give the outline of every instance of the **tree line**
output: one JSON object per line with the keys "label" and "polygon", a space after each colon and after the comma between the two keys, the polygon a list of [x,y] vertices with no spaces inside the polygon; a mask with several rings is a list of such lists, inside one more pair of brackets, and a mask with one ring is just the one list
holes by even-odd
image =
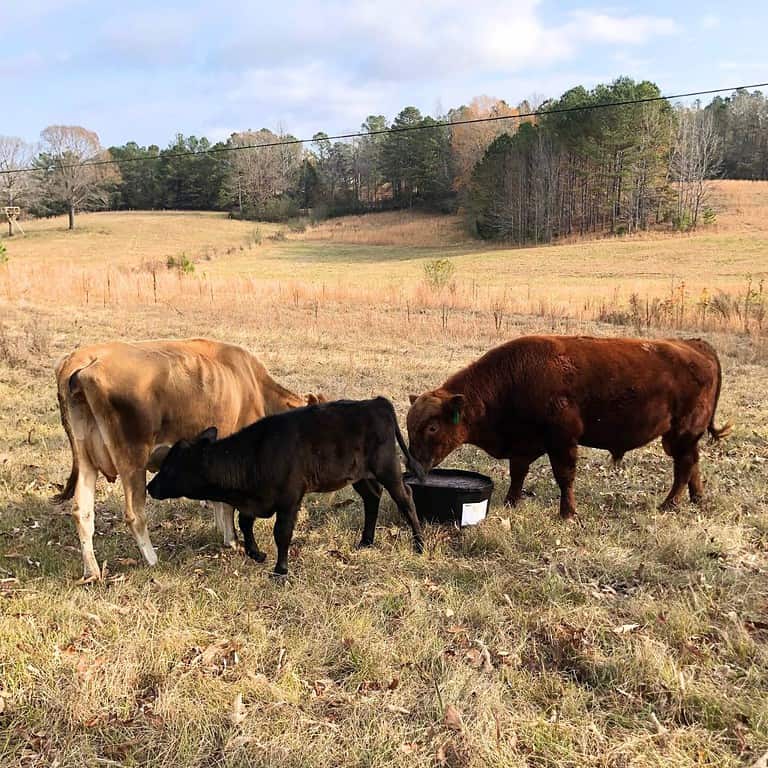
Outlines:
{"label": "tree line", "polygon": [[[470,228],[479,236],[518,242],[547,242],[562,236],[600,232],[622,234],[660,225],[692,229],[710,214],[706,203],[707,179],[718,177],[768,179],[768,100],[761,92],[738,91],[725,98],[717,97],[705,107],[673,105],[666,100],[601,109],[611,102],[660,96],[656,84],[623,78],[589,90],[579,86],[538,106],[536,117],[524,116],[535,110],[525,102],[514,107],[501,100],[482,97],[434,118],[409,105],[390,122],[382,115],[369,115],[361,125],[361,136],[348,141],[334,141],[321,132],[303,145],[292,134],[264,129],[239,132],[220,142],[180,134],[165,148],[130,143],[105,149],[94,132],[78,126],[49,126],[35,148],[15,138],[0,137],[0,184],[0,204],[20,205],[35,216],[67,213],[72,227],[78,210],[221,210],[241,218],[282,220],[308,213],[317,218],[389,208],[423,207],[448,212],[463,210]],[[483,117],[505,118],[466,126],[456,123]],[[19,173],[19,169],[33,165],[35,173]],[[573,107],[587,107],[580,111],[562,112]]]}

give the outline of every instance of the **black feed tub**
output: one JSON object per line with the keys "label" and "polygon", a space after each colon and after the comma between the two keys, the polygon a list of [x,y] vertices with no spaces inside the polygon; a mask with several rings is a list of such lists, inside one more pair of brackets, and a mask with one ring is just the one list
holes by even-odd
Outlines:
{"label": "black feed tub", "polygon": [[422,520],[434,523],[447,523],[461,527],[476,524],[485,519],[493,489],[493,482],[490,477],[474,472],[455,469],[435,469],[430,472],[422,484],[411,472],[404,475],[404,481],[411,489],[417,513]]}

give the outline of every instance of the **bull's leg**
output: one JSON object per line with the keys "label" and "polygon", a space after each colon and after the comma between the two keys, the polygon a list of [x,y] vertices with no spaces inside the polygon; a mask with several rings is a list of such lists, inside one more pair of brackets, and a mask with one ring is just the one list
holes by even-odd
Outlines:
{"label": "bull's leg", "polygon": [[101,575],[100,569],[93,548],[95,491],[97,478],[97,471],[84,450],[78,454],[79,464],[79,470],[74,495],[72,513],[80,542],[83,561],[83,579],[99,579]]}
{"label": "bull's leg", "polygon": [[125,520],[131,531],[142,555],[148,565],[153,566],[157,564],[157,557],[148,532],[145,513],[146,489],[146,472],[143,468],[120,474],[123,485],[125,496]]}
{"label": "bull's leg", "polygon": [[689,440],[675,440],[664,436],[663,443],[665,451],[672,456],[674,464],[673,479],[672,487],[661,506],[662,509],[669,509],[679,504],[687,486],[690,492],[690,484],[694,484],[694,490],[700,495],[702,489],[698,465],[699,455],[696,443]]}
{"label": "bull's leg", "polygon": [[578,447],[576,443],[571,443],[551,448],[548,453],[552,470],[561,492],[560,503],[560,515],[562,519],[572,519],[576,514],[576,508],[573,487],[578,455]]}
{"label": "bull's leg", "polygon": [[542,454],[517,455],[509,458],[510,476],[510,486],[505,500],[505,504],[513,507],[517,505],[521,499],[523,494],[523,485],[526,477],[529,471],[530,465]]}
{"label": "bull's leg", "polygon": [[[214,514],[217,531],[223,535],[223,543],[225,547],[237,548],[238,541],[234,526],[234,508],[228,504],[217,502],[213,502]],[[242,524],[240,524],[241,529],[242,531]]]}
{"label": "bull's leg", "polygon": [[253,535],[254,517],[240,511],[238,515],[238,524],[243,534],[245,551],[248,556],[257,562],[263,562],[266,558],[266,553],[260,551]]}
{"label": "bull's leg", "polygon": [[274,529],[274,535],[277,551],[277,559],[274,571],[274,575],[287,575],[288,571],[288,554],[291,541],[301,502],[301,498],[295,504],[289,505],[283,505],[277,508]]}
{"label": "bull's leg", "polygon": [[689,494],[691,502],[698,504],[702,501],[704,493],[703,484],[700,473],[698,457],[698,451],[696,448],[696,462],[692,467],[690,479],[688,485]]}
{"label": "bull's leg", "polygon": [[363,499],[365,519],[361,540],[358,547],[369,547],[374,545],[375,530],[378,516],[380,500],[382,489],[381,485],[375,481],[369,480],[360,480],[352,486]]}

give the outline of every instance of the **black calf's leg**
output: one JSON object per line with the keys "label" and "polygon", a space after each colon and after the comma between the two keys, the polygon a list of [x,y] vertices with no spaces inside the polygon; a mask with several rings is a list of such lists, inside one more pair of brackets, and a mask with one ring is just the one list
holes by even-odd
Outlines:
{"label": "black calf's leg", "polygon": [[421,553],[424,547],[422,529],[414,505],[411,491],[403,481],[400,466],[394,455],[391,466],[385,467],[381,473],[376,476],[378,481],[384,486],[396,504],[400,512],[409,524],[412,530],[414,551]]}
{"label": "black calf's leg", "polygon": [[371,480],[362,480],[352,484],[355,490],[363,499],[365,518],[361,541],[358,547],[369,547],[373,545],[382,489],[381,485],[375,481]]}
{"label": "black calf's leg", "polygon": [[253,532],[254,518],[240,511],[238,517],[238,524],[243,534],[245,551],[248,556],[258,562],[263,562],[266,558],[266,553],[260,551],[254,539]]}
{"label": "black calf's leg", "polygon": [[300,506],[301,500],[293,505],[281,506],[277,508],[274,529],[274,535],[277,551],[277,561],[274,570],[275,575],[286,575],[288,572],[288,552]]}

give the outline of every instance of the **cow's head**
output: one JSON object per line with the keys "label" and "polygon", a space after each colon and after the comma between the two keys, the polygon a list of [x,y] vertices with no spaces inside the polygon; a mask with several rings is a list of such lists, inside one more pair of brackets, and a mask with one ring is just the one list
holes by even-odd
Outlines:
{"label": "cow's head", "polygon": [[464,395],[452,393],[439,389],[418,396],[410,395],[411,406],[407,415],[407,427],[409,438],[409,449],[412,454],[424,467],[428,471],[439,464],[444,458],[465,441],[468,433],[466,422],[466,401]]}
{"label": "cow's head", "polygon": [[204,488],[205,481],[200,467],[201,447],[215,442],[217,435],[217,427],[210,427],[198,435],[194,440],[181,440],[172,445],[160,445],[154,449],[148,460],[147,470],[158,472],[147,486],[148,494],[158,500],[184,497],[196,499],[206,498]]}

